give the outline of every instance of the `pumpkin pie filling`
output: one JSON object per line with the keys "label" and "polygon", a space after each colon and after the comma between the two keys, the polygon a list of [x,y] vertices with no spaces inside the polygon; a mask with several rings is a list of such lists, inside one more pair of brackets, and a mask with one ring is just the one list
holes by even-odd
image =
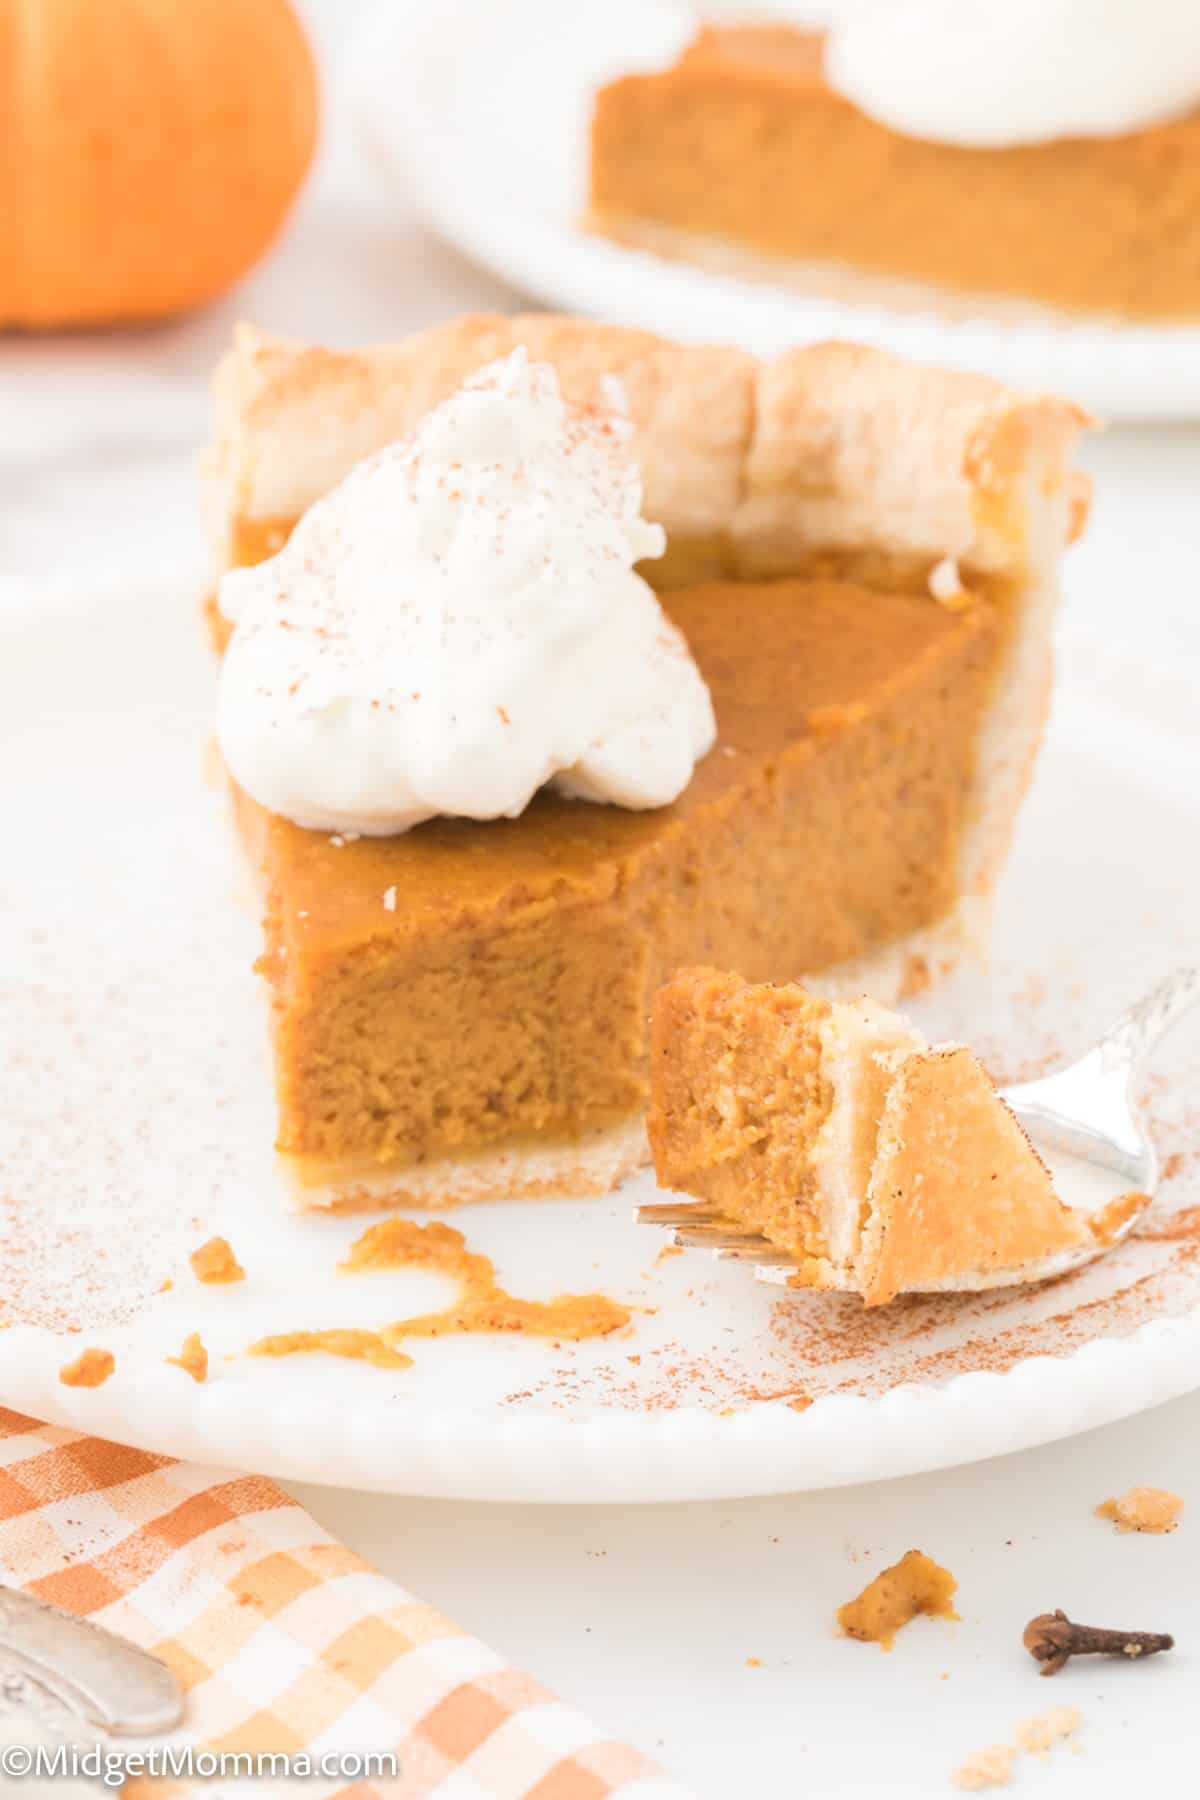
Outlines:
{"label": "pumpkin pie filling", "polygon": [[665,609],[683,630],[713,695],[721,739],[674,806],[641,813],[542,795],[516,820],[435,820],[398,837],[348,840],[299,829],[238,795],[239,819],[268,886],[266,972],[274,997],[281,1151],[319,1166],[353,1157],[396,1165],[545,1133],[568,1140],[645,1110],[649,1003],[657,985],[683,963],[714,957],[755,976],[809,972],[857,959],[946,915],[955,901],[960,838],[977,738],[995,664],[1000,623],[983,600],[955,613],[914,595],[886,594],[835,582],[783,582],[707,585],[669,595]]}

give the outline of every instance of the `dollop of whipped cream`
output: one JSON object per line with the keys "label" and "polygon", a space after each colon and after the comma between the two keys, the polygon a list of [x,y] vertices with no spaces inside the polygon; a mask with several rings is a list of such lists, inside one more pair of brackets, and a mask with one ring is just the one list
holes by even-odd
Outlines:
{"label": "dollop of whipped cream", "polygon": [[838,14],[826,37],[825,70],[828,82],[866,114],[903,135],[965,147],[1001,148],[1071,137],[1121,135],[1173,118],[1200,106],[1200,0],[1031,0],[861,0]]}
{"label": "dollop of whipped cream", "polygon": [[415,433],[367,459],[303,516],[283,550],[268,562],[223,577],[219,608],[236,625],[221,670],[217,738],[236,782],[265,807],[307,828],[395,834],[437,814],[486,819],[518,815],[547,782],[573,797],[641,809],[675,800],[716,738],[711,699],[687,646],[633,563],[663,554],[665,534],[641,517],[641,483],[624,420],[573,411],[561,397],[556,373],[519,350],[477,374],[425,419]]}

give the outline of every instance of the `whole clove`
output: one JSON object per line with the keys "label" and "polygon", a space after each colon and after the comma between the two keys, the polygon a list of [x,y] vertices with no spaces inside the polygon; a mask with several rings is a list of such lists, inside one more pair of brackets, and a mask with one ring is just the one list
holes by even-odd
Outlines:
{"label": "whole clove", "polygon": [[1024,1646],[1039,1664],[1042,1676],[1055,1675],[1073,1655],[1099,1654],[1120,1655],[1133,1660],[1174,1648],[1174,1639],[1170,1634],[1097,1628],[1072,1622],[1060,1608],[1054,1612],[1039,1614],[1028,1622],[1023,1635]]}

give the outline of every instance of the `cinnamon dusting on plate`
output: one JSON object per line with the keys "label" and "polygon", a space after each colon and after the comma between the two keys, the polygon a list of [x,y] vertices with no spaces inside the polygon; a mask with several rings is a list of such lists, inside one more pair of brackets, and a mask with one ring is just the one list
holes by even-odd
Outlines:
{"label": "cinnamon dusting on plate", "polygon": [[1138,1227],[1136,1236],[1143,1240],[1171,1242],[1200,1238],[1200,1206],[1192,1206]]}

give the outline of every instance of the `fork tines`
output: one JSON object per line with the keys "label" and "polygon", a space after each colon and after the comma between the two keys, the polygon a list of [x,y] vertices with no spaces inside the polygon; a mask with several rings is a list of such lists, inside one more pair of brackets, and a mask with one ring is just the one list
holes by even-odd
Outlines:
{"label": "fork tines", "polygon": [[634,1215],[636,1223],[665,1227],[672,1230],[674,1243],[680,1247],[709,1249],[719,1259],[751,1263],[757,1268],[774,1270],[795,1268],[795,1259],[787,1252],[773,1245],[759,1234],[749,1232],[703,1203],[653,1203],[636,1207]]}

